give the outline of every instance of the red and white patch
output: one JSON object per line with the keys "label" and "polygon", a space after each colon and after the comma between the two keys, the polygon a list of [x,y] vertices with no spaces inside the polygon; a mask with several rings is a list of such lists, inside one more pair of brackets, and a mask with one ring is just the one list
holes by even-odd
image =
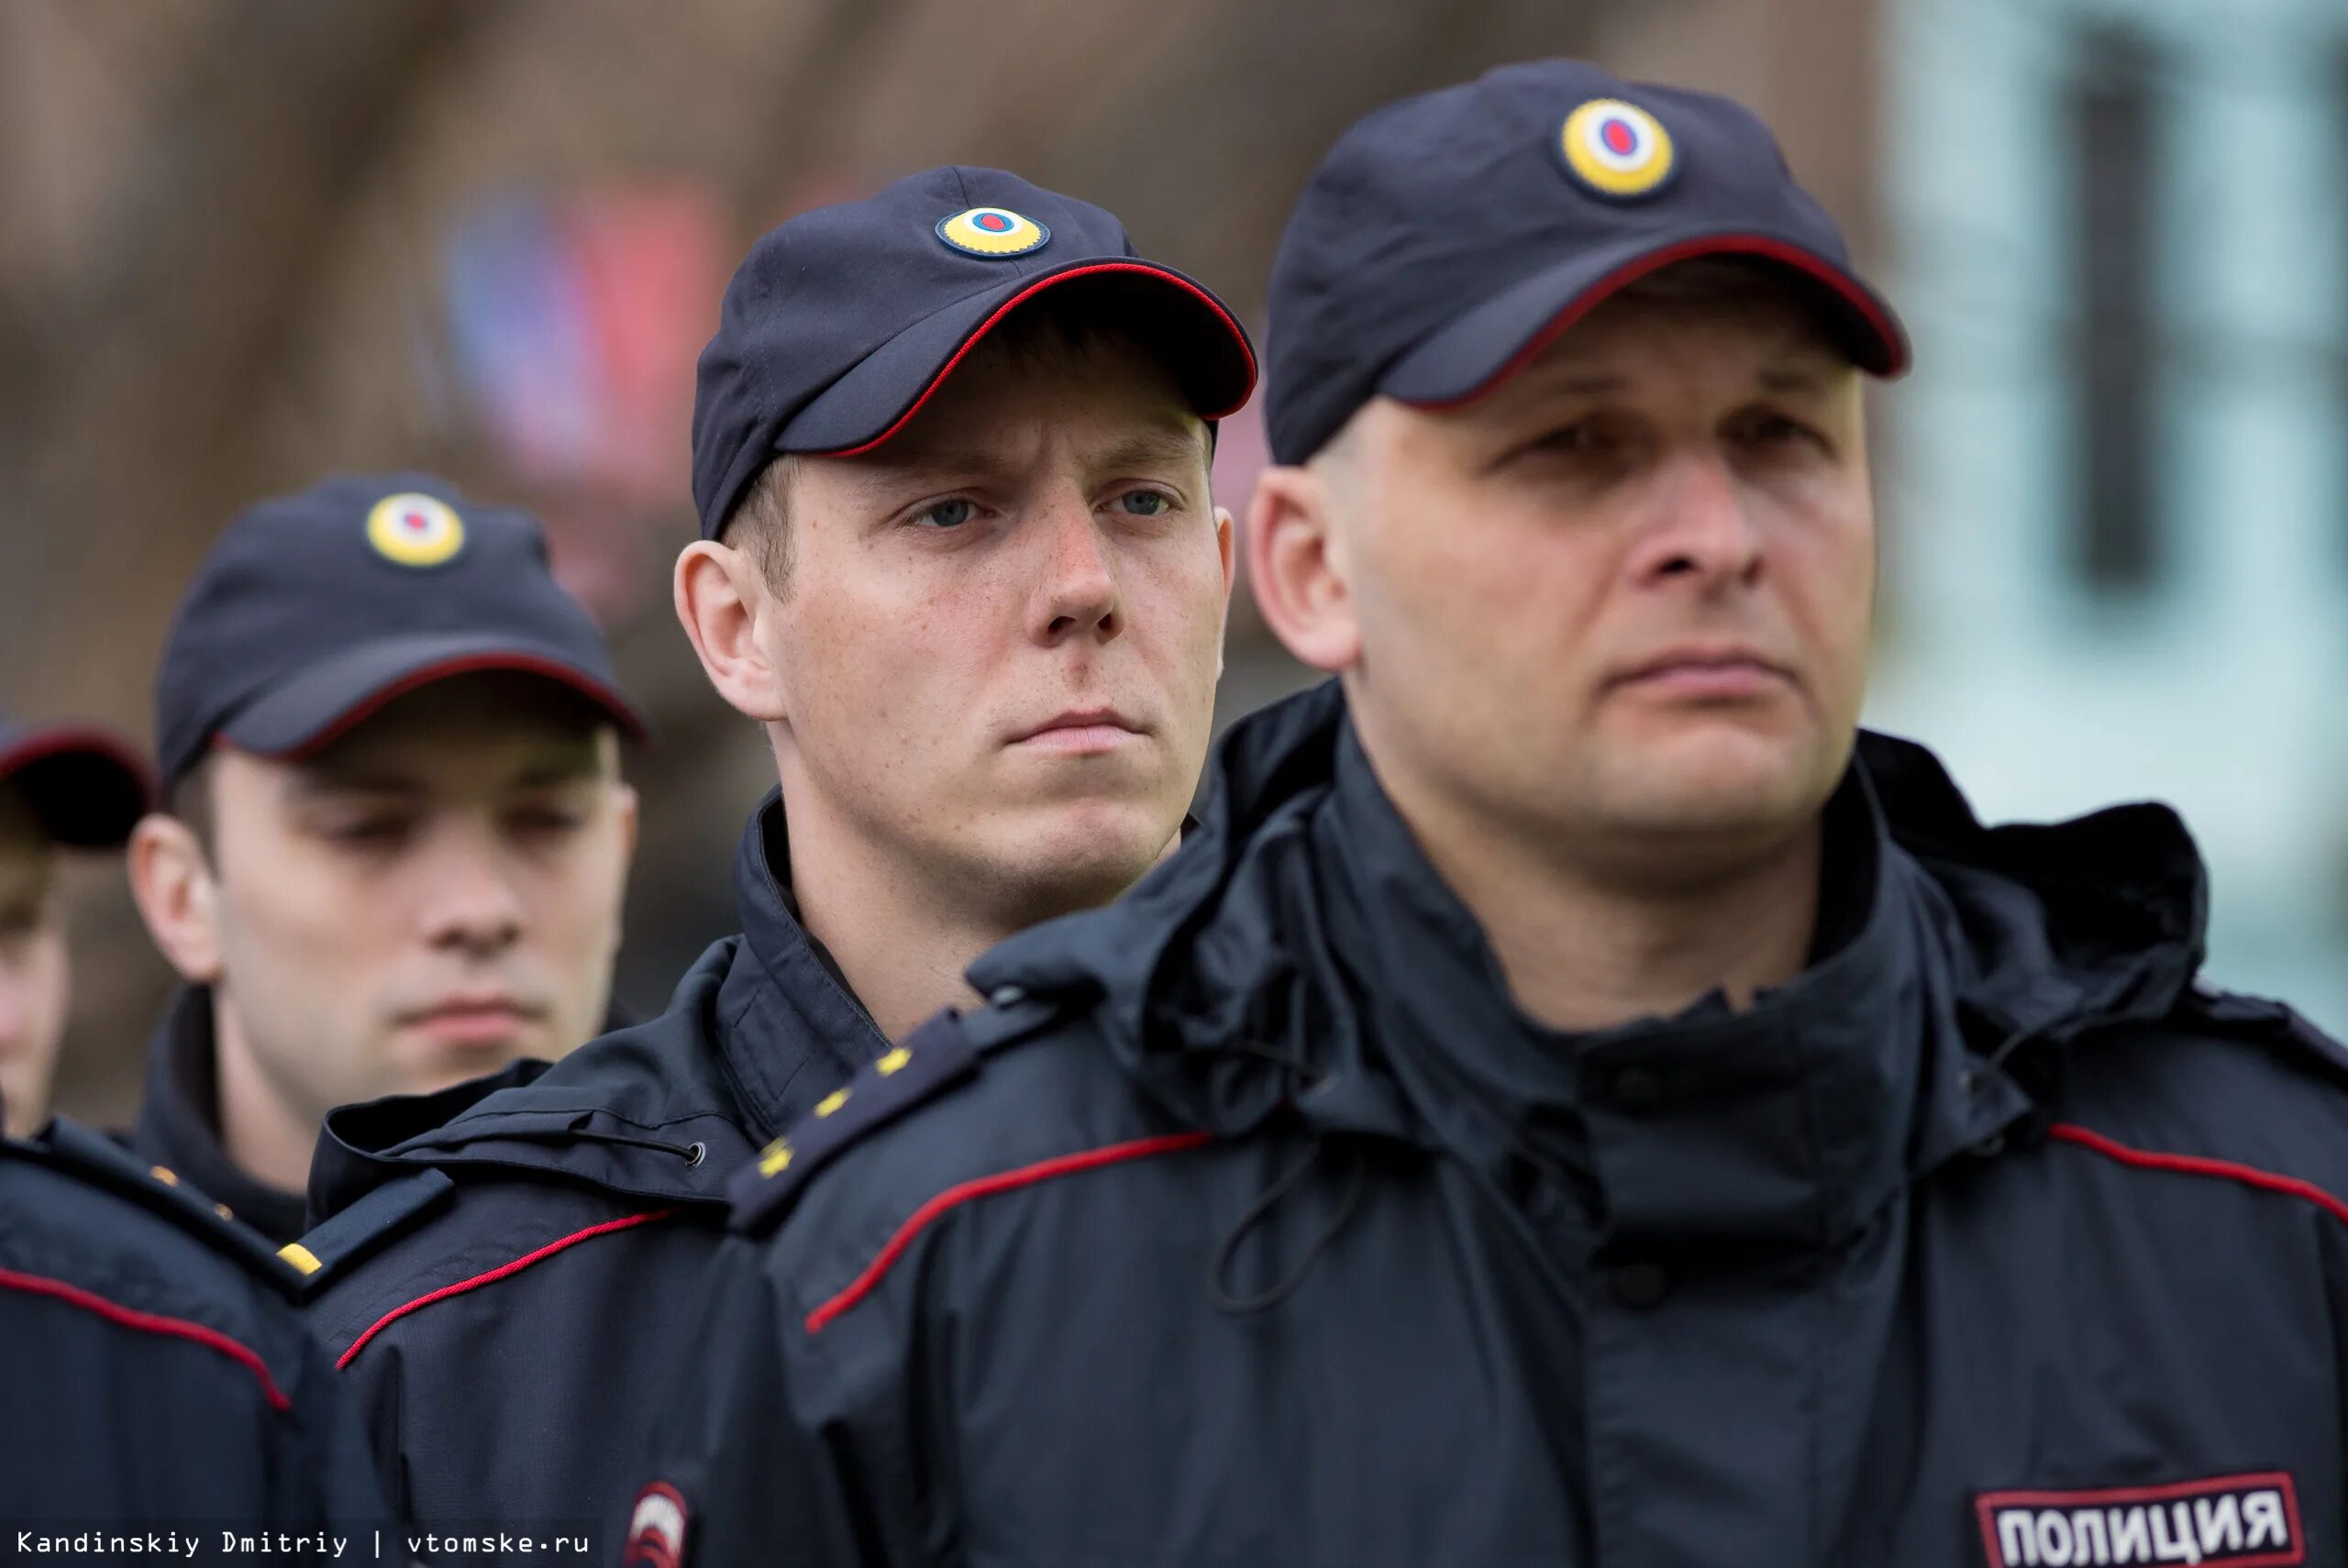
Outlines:
{"label": "red and white patch", "polygon": [[2302,1563],[2307,1553],[2293,1477],[2280,1471],[2234,1475],[2143,1488],[1983,1493],[1975,1499],[1987,1562],[1993,1568],[2101,1568],[2107,1565],[2196,1563],[2256,1568]]}
{"label": "red and white patch", "polygon": [[676,1487],[665,1482],[652,1482],[639,1491],[631,1516],[628,1537],[621,1561],[625,1568],[681,1568],[687,1536],[688,1512],[685,1500]]}

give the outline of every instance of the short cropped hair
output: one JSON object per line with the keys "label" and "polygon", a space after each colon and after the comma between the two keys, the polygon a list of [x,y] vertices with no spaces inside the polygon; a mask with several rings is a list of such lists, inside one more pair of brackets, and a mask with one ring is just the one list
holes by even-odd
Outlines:
{"label": "short cropped hair", "polygon": [[183,823],[193,834],[208,861],[213,856],[216,820],[212,782],[213,762],[207,753],[168,786],[164,797],[164,812]]}

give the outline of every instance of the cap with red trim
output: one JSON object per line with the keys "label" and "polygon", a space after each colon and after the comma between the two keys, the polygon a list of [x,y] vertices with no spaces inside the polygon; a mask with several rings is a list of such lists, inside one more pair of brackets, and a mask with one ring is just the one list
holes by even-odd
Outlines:
{"label": "cap with red trim", "polygon": [[56,843],[81,848],[112,848],[123,844],[153,799],[148,768],[127,744],[105,732],[90,726],[65,724],[23,726],[0,718],[0,787],[15,790],[28,805],[47,835]]}
{"label": "cap with red trim", "polygon": [[1853,270],[1842,235],[1819,204],[1796,183],[1768,127],[1742,105],[1712,94],[1623,81],[1584,61],[1552,60],[1501,67],[1475,82],[1390,104],[1353,126],[1313,173],[1284,235],[1270,280],[1267,414],[1272,454],[1281,463],[1309,458],[1374,394],[1424,406],[1457,404],[1480,395],[1611,292],[1666,265],[1703,255],[1742,255],[1778,264],[1812,287],[1854,363],[1875,375],[1899,375],[1910,359],[1904,331],[1890,308]]}
{"label": "cap with red trim", "polygon": [[792,217],[758,241],[727,288],[718,329],[700,359],[692,435],[694,493],[704,537],[716,538],[752,480],[779,453],[845,456],[874,447],[900,429],[973,345],[1021,304],[1045,290],[1078,285],[1099,296],[1102,309],[1160,354],[1199,414],[1212,423],[1244,405],[1257,379],[1253,347],[1235,315],[1211,291],[1170,267],[1140,258],[1120,222],[1105,210],[990,168],[944,167],[903,178],[865,200],[819,208]]}
{"label": "cap with red trim", "polygon": [[261,502],[233,521],[205,560],[177,612],[164,646],[156,690],[159,766],[167,785],[183,777],[216,740],[259,755],[291,758],[316,750],[404,691],[460,674],[500,669],[539,675],[590,700],[632,739],[645,738],[645,723],[619,689],[603,636],[585,609],[551,577],[542,528],[526,513],[472,505],[439,478],[405,474],[333,477],[299,494]]}

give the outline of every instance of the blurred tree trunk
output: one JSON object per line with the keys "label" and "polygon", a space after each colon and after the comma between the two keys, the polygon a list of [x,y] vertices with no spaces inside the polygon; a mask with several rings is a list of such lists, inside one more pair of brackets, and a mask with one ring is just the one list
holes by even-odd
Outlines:
{"label": "blurred tree trunk", "polygon": [[[61,705],[134,723],[169,608],[209,531],[246,493],[254,475],[244,414],[290,347],[284,326],[298,309],[324,242],[393,149],[413,88],[456,49],[479,8],[440,0],[322,6],[306,0],[245,0],[209,6],[142,116],[148,149],[58,271],[66,284],[34,299],[12,289],[0,303],[0,476],[12,540],[0,582],[0,661],[11,696],[31,683],[45,706]],[[94,613],[104,614],[105,637],[88,635]]]}

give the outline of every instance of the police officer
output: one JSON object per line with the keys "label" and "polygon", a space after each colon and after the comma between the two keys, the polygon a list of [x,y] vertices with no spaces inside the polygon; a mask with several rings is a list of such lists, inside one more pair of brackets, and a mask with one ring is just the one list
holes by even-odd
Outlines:
{"label": "police officer", "polygon": [[861,1065],[891,1070],[891,1039],[968,992],[960,974],[980,951],[1036,920],[1104,901],[1139,878],[1174,839],[1205,758],[1233,562],[1232,522],[1208,494],[1211,422],[1246,401],[1253,349],[1227,310],[1200,285],[1137,254],[1112,214],[997,171],[946,167],[900,180],[869,198],[798,215],[759,241],[734,279],[700,370],[692,457],[703,538],[684,550],[674,575],[679,614],[719,695],[765,728],[781,785],[749,820],[735,876],[743,928],[694,966],[662,1019],[597,1042],[537,1079],[478,1099],[376,1106],[334,1115],[313,1190],[324,1220],[304,1244],[320,1264],[314,1317],[356,1385],[414,1518],[433,1526],[603,1518],[648,1417],[682,1364],[704,1265],[723,1240],[725,1176],[795,1120],[836,1110],[839,1086]]}
{"label": "police officer", "polygon": [[158,1023],[144,1104],[129,1143],[282,1246],[302,1233],[306,1177],[323,1115],[337,1104],[445,1088],[526,1058],[551,1059],[604,1030],[637,803],[620,774],[619,741],[643,732],[589,614],[550,575],[540,525],[522,513],[472,504],[434,477],[345,475],[254,506],[232,523],[202,565],[172,623],[158,675],[156,724],[167,803],[138,826],[130,849],[131,883],[150,933],[186,981]]}
{"label": "police officer", "polygon": [[57,850],[118,848],[146,808],[151,787],[145,767],[121,741],[95,728],[66,724],[26,726],[0,718],[0,1122],[9,1135],[25,1136],[44,1124],[66,1023],[71,988],[70,958],[53,884]]}
{"label": "police officer", "polygon": [[251,1231],[218,1217],[189,1187],[167,1185],[100,1134],[58,1120],[32,1139],[0,1142],[0,1518],[8,1559],[122,1562],[218,1551],[224,1530],[279,1562],[374,1561],[404,1557],[376,1536],[391,1519],[361,1432],[324,1352],[305,1331],[293,1300],[300,1278]]}
{"label": "police officer", "polygon": [[1985,828],[1925,750],[1855,731],[1876,573],[1861,382],[1906,364],[1901,333],[1757,120],[1732,103],[1551,61],[1391,105],[1350,129],[1308,183],[1272,275],[1268,472],[1250,513],[1250,570],[1268,621],[1290,648],[1339,679],[1242,723],[1222,749],[1205,829],[1119,906],[1015,938],[971,971],[997,1006],[927,1026],[748,1173],[731,1248],[636,1512],[638,1553],[723,1562],[1531,1562],[1979,1565],[2320,1561],[2348,1535],[2341,1368],[2348,1350],[2348,1055],[2279,1007],[2196,988],[2208,886],[2184,827],[2149,804],[2054,826]]}

